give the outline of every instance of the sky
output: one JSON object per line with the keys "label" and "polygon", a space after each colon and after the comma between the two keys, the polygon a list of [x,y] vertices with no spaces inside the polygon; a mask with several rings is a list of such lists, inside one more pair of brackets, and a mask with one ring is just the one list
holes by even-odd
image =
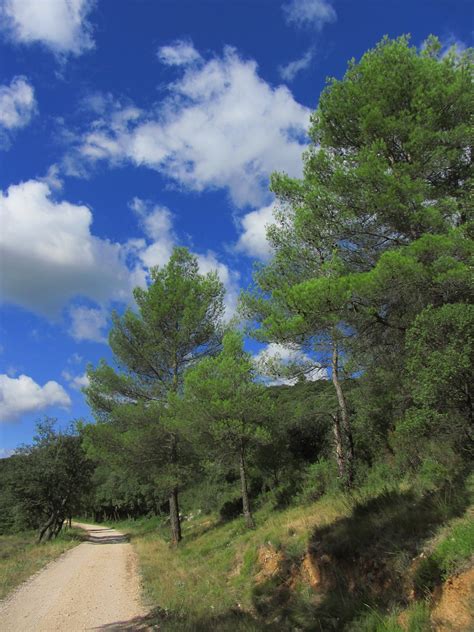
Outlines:
{"label": "sky", "polygon": [[[445,46],[473,46],[473,12],[470,0],[181,0],[0,0],[0,457],[8,456],[18,445],[32,441],[36,421],[47,415],[61,420],[92,419],[81,390],[87,383],[86,366],[111,357],[106,341],[112,308],[121,312],[132,303],[132,288],[146,285],[150,267],[166,264],[174,245],[185,245],[197,256],[202,273],[216,269],[226,288],[226,315],[233,315],[240,290],[250,285],[253,264],[271,256],[264,229],[272,220],[272,197],[267,184],[273,170],[300,177],[310,115],[328,77],[342,78],[349,59],[357,59],[384,36],[411,35],[413,45],[420,46],[430,33],[438,35]],[[261,350],[247,342],[253,353],[289,354],[273,345]]]}

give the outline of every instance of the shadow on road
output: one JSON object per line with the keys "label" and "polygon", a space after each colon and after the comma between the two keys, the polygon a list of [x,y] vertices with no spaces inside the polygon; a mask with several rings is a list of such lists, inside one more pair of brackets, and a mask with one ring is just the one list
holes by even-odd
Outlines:
{"label": "shadow on road", "polygon": [[87,542],[93,544],[102,545],[107,544],[111,544],[128,543],[128,537],[121,535],[112,535],[103,537],[89,536],[86,541]]}
{"label": "shadow on road", "polygon": [[94,628],[94,630],[102,632],[152,632],[156,631],[165,632],[208,632],[212,630],[216,632],[281,632],[281,628],[255,619],[251,614],[236,610],[230,610],[224,613],[200,617],[184,617],[162,609],[156,608],[146,615],[125,621],[119,621]]}

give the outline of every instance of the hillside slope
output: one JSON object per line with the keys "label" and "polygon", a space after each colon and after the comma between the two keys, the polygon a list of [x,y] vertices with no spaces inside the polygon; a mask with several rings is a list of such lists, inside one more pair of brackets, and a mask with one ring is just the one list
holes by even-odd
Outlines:
{"label": "hillside slope", "polygon": [[[266,505],[256,513],[257,527],[253,530],[246,529],[241,518],[223,524],[211,516],[189,516],[184,523],[184,540],[176,550],[164,540],[165,526],[156,518],[120,523],[120,528],[127,531],[138,552],[144,584],[154,612],[148,624],[160,624],[160,630],[288,630],[420,631],[434,629],[445,630],[446,608],[442,602],[456,603],[456,581],[450,578],[471,568],[474,549],[473,509],[469,483],[458,487],[421,493],[409,488],[360,493],[356,496],[338,495],[324,497],[314,504],[277,511]],[[464,621],[473,622],[471,598],[465,591],[459,597],[463,603]],[[442,587],[449,579],[451,588]]]}

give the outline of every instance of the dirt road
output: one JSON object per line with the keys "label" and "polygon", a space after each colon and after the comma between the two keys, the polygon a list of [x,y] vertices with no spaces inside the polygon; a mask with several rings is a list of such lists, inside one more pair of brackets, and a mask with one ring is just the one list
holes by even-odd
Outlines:
{"label": "dirt road", "polygon": [[0,603],[0,628],[2,632],[77,632],[87,630],[118,631],[148,629],[142,625],[141,617],[147,613],[140,601],[140,586],[133,549],[120,532],[109,528],[83,524],[77,524],[88,531],[88,540],[69,551],[21,586],[11,597]]}

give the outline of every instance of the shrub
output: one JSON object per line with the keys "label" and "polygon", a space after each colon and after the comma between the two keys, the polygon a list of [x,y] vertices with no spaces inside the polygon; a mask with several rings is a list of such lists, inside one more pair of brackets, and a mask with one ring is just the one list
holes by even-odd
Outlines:
{"label": "shrub", "polygon": [[326,493],[336,491],[340,486],[336,465],[334,461],[329,459],[322,459],[307,467],[304,475],[302,488],[298,495],[298,501],[305,503],[311,502],[318,499]]}

